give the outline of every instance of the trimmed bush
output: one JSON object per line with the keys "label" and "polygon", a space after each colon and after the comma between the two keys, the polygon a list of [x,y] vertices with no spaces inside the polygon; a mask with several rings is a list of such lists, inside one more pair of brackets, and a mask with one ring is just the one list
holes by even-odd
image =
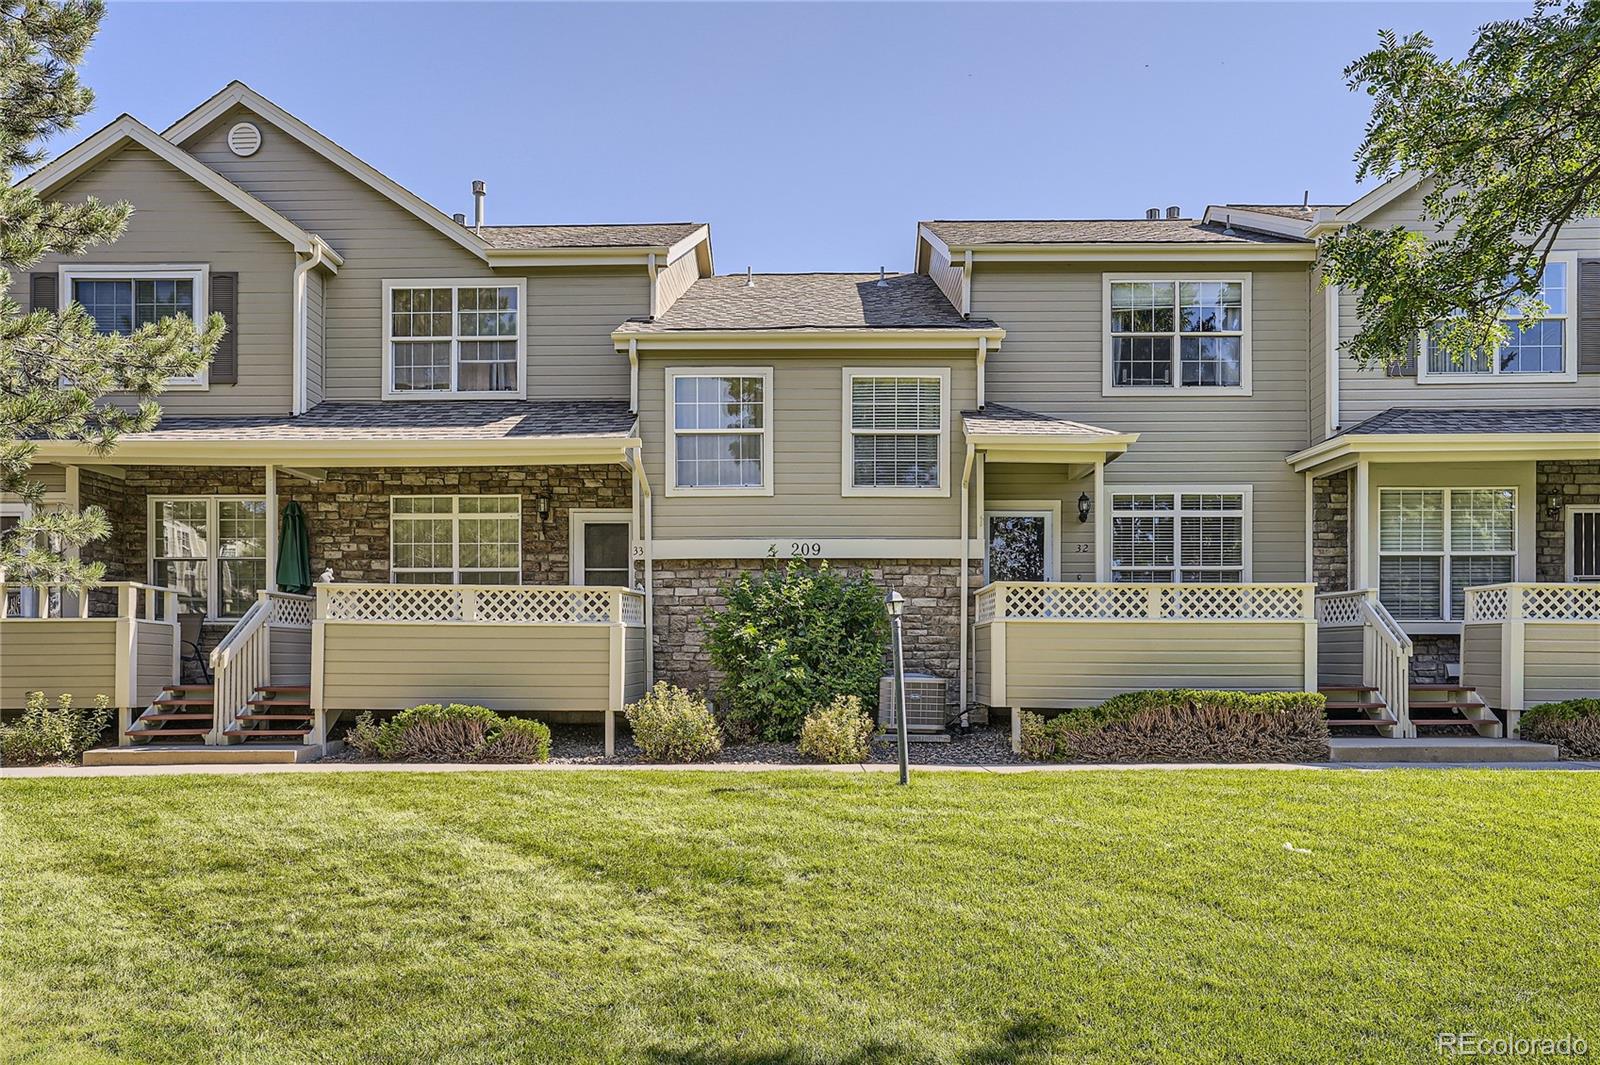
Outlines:
{"label": "trimmed bush", "polygon": [[854,696],[869,705],[875,698],[888,638],[888,622],[881,595],[868,576],[842,578],[824,562],[814,567],[794,559],[782,568],[770,567],[759,574],[745,573],[722,590],[728,605],[705,619],[710,659],[726,677],[719,693],[726,701],[730,721],[769,742],[794,741],[810,708],[831,702],[836,696]]}
{"label": "trimmed bush", "polygon": [[381,729],[371,711],[363,711],[350,726],[343,737],[347,748],[364,758],[380,758],[379,744]]}
{"label": "trimmed bush", "polygon": [[828,705],[815,707],[803,722],[798,748],[801,753],[826,763],[845,764],[866,762],[870,755],[870,743],[877,729],[873,720],[862,708],[861,701],[856,695],[835,697]]}
{"label": "trimmed bush", "polygon": [[98,694],[93,705],[86,708],[73,707],[71,694],[63,693],[58,696],[58,705],[52,709],[42,691],[29,692],[24,711],[11,725],[0,726],[0,761],[7,765],[23,766],[81,762],[82,753],[97,744],[112,722],[112,710],[108,696]]}
{"label": "trimmed bush", "polygon": [[[402,761],[484,762],[540,762],[549,760],[550,730],[540,722],[504,718],[485,706],[462,704],[423,704],[402,711],[378,728],[372,746],[380,757]],[[363,727],[359,717],[355,728]],[[367,742],[365,732],[360,742]]]}
{"label": "trimmed bush", "polygon": [[1028,759],[1079,762],[1212,762],[1319,761],[1329,758],[1325,697],[1316,693],[1284,692],[1255,693],[1180,689],[1124,693],[1093,707],[1070,710],[1048,720],[1037,714],[1025,713],[1022,720],[1022,754]]}
{"label": "trimmed bush", "polygon": [[1520,737],[1525,740],[1558,745],[1563,757],[1577,759],[1600,759],[1600,698],[1581,698],[1559,702],[1539,704],[1526,710],[1520,717]]}
{"label": "trimmed bush", "polygon": [[702,696],[660,681],[644,697],[624,708],[625,716],[631,727],[635,744],[649,760],[663,762],[690,762],[712,760],[722,749],[722,737],[717,721]]}

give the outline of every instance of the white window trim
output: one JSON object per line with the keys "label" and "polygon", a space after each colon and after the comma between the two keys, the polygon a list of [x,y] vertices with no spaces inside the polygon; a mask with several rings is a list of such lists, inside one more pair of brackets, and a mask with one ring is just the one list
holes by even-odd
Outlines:
{"label": "white window trim", "polygon": [[[1218,272],[1181,271],[1177,272],[1102,273],[1102,313],[1101,328],[1103,336],[1102,397],[1132,396],[1175,397],[1202,395],[1252,396],[1253,392],[1252,338],[1253,334],[1253,273],[1248,271],[1227,273]],[[1181,381],[1181,333],[1174,331],[1173,384],[1168,386],[1119,386],[1115,384],[1113,352],[1115,334],[1111,330],[1111,288],[1115,282],[1152,282],[1169,282],[1176,286],[1184,282],[1235,282],[1241,284],[1240,384],[1235,386],[1182,386]],[[1232,332],[1214,335],[1233,336]]]}
{"label": "white window trim", "polygon": [[634,550],[638,540],[635,516],[632,509],[572,509],[568,510],[569,534],[569,582],[575,586],[582,586],[585,566],[583,528],[588,524],[627,524],[629,529],[628,562],[628,586],[632,587],[635,579],[634,560]]}
{"label": "white window trim", "polygon": [[[523,501],[521,494],[507,493],[483,493],[415,492],[392,494],[390,498],[388,533],[390,560],[389,570],[391,583],[399,583],[396,576],[394,524],[396,516],[394,505],[396,499],[437,498],[449,498],[454,501],[450,515],[452,544],[448,583],[461,585],[460,545],[460,522],[462,515],[459,509],[459,501],[464,498],[514,498],[517,502],[515,513],[517,524],[517,548],[516,585],[524,583],[524,529],[522,517]],[[438,514],[408,514],[397,516],[411,518],[436,519],[446,516]],[[405,572],[427,572],[436,568],[428,567],[406,567]],[[490,514],[489,517],[507,517],[503,514]],[[467,517],[480,517],[486,515],[472,514]],[[446,575],[438,572],[439,578]]]}
{"label": "white window trim", "polygon": [[[72,302],[72,283],[73,279],[191,280],[194,285],[194,319],[197,327],[202,327],[209,313],[209,264],[92,264],[61,264],[58,268],[58,304],[63,307]],[[209,391],[209,364],[197,376],[168,378],[166,388],[173,391]]]}
{"label": "white window trim", "polygon": [[[1442,625],[1457,627],[1463,619],[1448,616],[1451,606],[1451,555],[1458,553],[1465,555],[1507,557],[1511,559],[1514,581],[1519,561],[1520,543],[1518,524],[1521,517],[1519,493],[1515,485],[1496,485],[1382,485],[1377,490],[1376,505],[1373,509],[1372,525],[1377,564],[1372,586],[1381,592],[1382,561],[1386,557],[1438,557],[1441,561],[1441,589],[1440,616],[1431,618],[1398,618],[1398,622],[1406,631],[1421,633],[1434,630],[1419,627]],[[1451,546],[1451,496],[1457,492],[1510,491],[1512,498],[1512,546],[1510,550],[1454,551]],[[1384,493],[1393,491],[1438,492],[1443,496],[1441,551],[1408,550],[1386,551],[1382,545],[1382,506]]]}
{"label": "white window trim", "polygon": [[[1567,582],[1572,583],[1580,580],[1575,571],[1574,564],[1574,539],[1577,514],[1584,513],[1600,515],[1600,504],[1575,504],[1564,507],[1564,570]],[[1590,576],[1589,580],[1596,579]]]}
{"label": "white window trim", "polygon": [[1572,252],[1550,254],[1548,262],[1566,264],[1566,314],[1546,316],[1565,321],[1562,371],[1558,373],[1531,373],[1501,372],[1499,368],[1498,349],[1490,361],[1490,369],[1485,372],[1429,372],[1430,343],[1426,329],[1419,333],[1416,381],[1420,384],[1432,385],[1502,383],[1575,383],[1578,379],[1578,253]]}
{"label": "white window trim", "polygon": [[[160,506],[167,502],[198,500],[202,499],[207,502],[206,539],[207,543],[207,597],[205,621],[236,620],[240,615],[220,615],[218,605],[220,585],[218,524],[221,502],[267,502],[266,496],[246,494],[199,494],[171,494],[147,497],[147,582],[158,585],[156,568],[159,556],[158,548],[161,540],[157,521]],[[270,585],[275,560],[270,557],[270,534],[264,539],[266,570],[266,582],[263,587]],[[265,516],[268,524],[275,519],[270,513]]]}
{"label": "white window trim", "polygon": [[[769,496],[774,495],[774,473],[773,466],[775,422],[775,406],[773,386],[773,366],[689,366],[665,368],[665,440],[666,446],[665,495],[670,496],[736,497]],[[763,426],[759,431],[762,437],[762,484],[758,486],[679,486],[676,482],[676,439],[679,431],[675,426],[675,381],[681,377],[757,377],[763,380]],[[714,430],[718,432],[740,432],[754,436],[755,430]]]}
{"label": "white window trim", "polygon": [[[842,368],[841,497],[911,497],[915,498],[948,497],[950,493],[950,449],[951,367],[882,365],[847,367]],[[853,380],[857,377],[914,377],[937,378],[940,383],[940,422],[937,448],[938,462],[938,483],[932,487],[858,487],[853,482]]]}
{"label": "white window trim", "polygon": [[[24,618],[35,618],[39,616],[39,589],[31,586],[22,586],[18,588],[19,604],[19,612],[9,616]],[[20,521],[27,521],[34,513],[33,507],[26,502],[9,500],[0,500],[0,517],[15,517]],[[21,551],[26,555],[28,545],[24,544]]]}
{"label": "white window trim", "polygon": [[999,500],[985,503],[982,513],[983,570],[985,583],[989,583],[989,519],[996,517],[1043,517],[1045,521],[1045,540],[1044,581],[1054,581],[1058,579],[1061,550],[1060,536],[1061,518],[1061,500]]}
{"label": "white window trim", "polygon": [[[1253,484],[1104,484],[1102,497],[1096,504],[1106,516],[1103,528],[1106,536],[1104,581],[1112,582],[1117,569],[1111,557],[1113,519],[1118,515],[1112,504],[1116,494],[1153,494],[1174,496],[1175,508],[1171,513],[1176,518],[1179,513],[1176,507],[1179,497],[1184,494],[1229,494],[1242,496],[1242,567],[1239,583],[1253,583]],[[1175,562],[1173,567],[1174,583],[1181,583],[1181,531],[1175,529]],[[1232,514],[1235,512],[1205,512],[1211,516]],[[1134,569],[1159,569],[1164,567],[1122,567]],[[1138,512],[1142,515],[1157,514],[1162,512]]]}
{"label": "white window trim", "polygon": [[[474,399],[527,399],[527,361],[528,311],[526,278],[491,276],[472,278],[385,278],[382,282],[382,398],[386,400],[423,401]],[[515,287],[518,295],[516,346],[517,389],[513,391],[458,391],[453,388],[442,391],[416,391],[396,390],[393,386],[393,341],[410,339],[393,337],[392,291],[396,288],[445,288],[459,289],[464,287],[483,288]],[[455,380],[459,361],[459,298],[453,296],[451,352],[452,386]]]}

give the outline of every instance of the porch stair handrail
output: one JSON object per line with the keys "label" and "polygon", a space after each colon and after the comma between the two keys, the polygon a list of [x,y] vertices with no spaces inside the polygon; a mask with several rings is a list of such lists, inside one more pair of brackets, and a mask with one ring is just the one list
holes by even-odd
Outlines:
{"label": "porch stair handrail", "polygon": [[1394,735],[1399,737],[1413,736],[1415,731],[1410,721],[1410,661],[1413,651],[1413,642],[1378,598],[1377,589],[1368,588],[1316,595],[1317,622],[1323,627],[1361,627],[1363,632],[1362,668],[1363,684],[1377,690],[1395,721]]}
{"label": "porch stair handrail", "polygon": [[248,701],[257,688],[271,683],[271,628],[275,625],[298,628],[310,628],[313,600],[312,596],[262,590],[257,599],[212,652],[210,658],[213,680],[214,730],[208,742],[221,743],[224,734],[236,727],[238,715],[247,709]]}

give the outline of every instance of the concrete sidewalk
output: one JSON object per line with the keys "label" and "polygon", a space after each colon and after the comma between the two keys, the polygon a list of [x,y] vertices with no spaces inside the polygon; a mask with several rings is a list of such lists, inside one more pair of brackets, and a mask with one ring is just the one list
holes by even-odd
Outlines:
{"label": "concrete sidewalk", "polygon": [[[629,764],[558,762],[535,764],[390,763],[384,762],[320,761],[303,763],[212,765],[110,766],[87,767],[57,766],[0,769],[0,779],[163,776],[172,775],[252,775],[274,773],[417,773],[714,772],[740,773],[765,772],[898,773],[898,765],[891,763],[836,765],[768,763]],[[1199,770],[1304,771],[1327,772],[1421,769],[1433,770],[1476,769],[1600,772],[1600,762],[1583,761],[1497,762],[1384,762],[1294,763],[1068,764],[992,765],[913,765],[912,773],[982,772],[996,775],[1128,771],[1182,772]]]}

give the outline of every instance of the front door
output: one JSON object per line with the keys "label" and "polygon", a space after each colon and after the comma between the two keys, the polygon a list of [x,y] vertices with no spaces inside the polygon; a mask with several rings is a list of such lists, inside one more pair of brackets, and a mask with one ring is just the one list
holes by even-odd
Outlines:
{"label": "front door", "polygon": [[1600,506],[1582,505],[1566,507],[1567,580],[1575,582],[1600,582]]}
{"label": "front door", "polygon": [[1055,579],[1057,549],[1054,542],[1054,513],[1049,510],[1019,509],[987,510],[986,517],[986,578],[987,582],[1010,581],[1045,581]]}
{"label": "front door", "polygon": [[575,585],[631,587],[632,524],[630,511],[572,511],[572,580]]}

